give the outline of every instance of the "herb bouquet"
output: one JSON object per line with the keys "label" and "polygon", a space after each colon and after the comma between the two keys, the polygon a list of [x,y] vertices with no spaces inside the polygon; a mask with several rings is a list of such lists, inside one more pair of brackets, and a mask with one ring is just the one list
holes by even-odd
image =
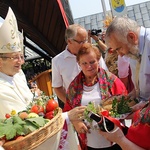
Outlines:
{"label": "herb bouquet", "polygon": [[110,116],[117,119],[124,119],[132,112],[132,108],[130,108],[138,102],[136,99],[132,100],[127,98],[129,97],[123,96],[119,95],[121,96],[112,96],[109,98],[105,100],[101,100],[103,101],[97,106],[92,102],[90,102],[87,106],[87,107],[84,112],[84,117],[87,122],[91,123],[92,121],[92,119],[88,117],[89,111],[91,111],[101,116],[102,115]]}

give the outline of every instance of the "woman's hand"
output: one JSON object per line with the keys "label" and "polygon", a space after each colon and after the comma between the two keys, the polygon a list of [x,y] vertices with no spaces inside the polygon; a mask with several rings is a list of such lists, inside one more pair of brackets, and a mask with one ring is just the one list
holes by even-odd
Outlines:
{"label": "woman's hand", "polygon": [[72,109],[69,111],[68,112],[68,116],[71,122],[74,121],[79,121],[83,119],[83,114],[86,107],[87,106],[78,106],[80,107],[76,107]]}
{"label": "woman's hand", "polygon": [[149,101],[142,101],[140,102],[135,105],[131,107],[133,112],[134,112],[144,107],[148,102]]}
{"label": "woman's hand", "polygon": [[[127,139],[124,135],[122,131],[119,127],[115,126],[114,130],[113,130],[112,133],[102,132],[104,131],[99,131],[102,136],[103,136],[108,140],[112,142],[114,142],[118,144],[121,148],[123,150],[145,150],[145,149],[140,147],[131,141]],[[114,131],[115,131],[114,133],[113,131]]]}
{"label": "woman's hand", "polygon": [[111,131],[111,133],[100,131],[102,130],[99,131],[102,136],[103,136],[108,140],[112,142],[116,142],[117,143],[125,137],[123,132],[122,131],[119,127],[115,126],[114,130]]}
{"label": "woman's hand", "polygon": [[130,99],[135,99],[136,97],[136,90],[134,89],[126,96]]}
{"label": "woman's hand", "polygon": [[75,129],[78,133],[90,133],[89,129],[83,121],[73,121],[72,123]]}

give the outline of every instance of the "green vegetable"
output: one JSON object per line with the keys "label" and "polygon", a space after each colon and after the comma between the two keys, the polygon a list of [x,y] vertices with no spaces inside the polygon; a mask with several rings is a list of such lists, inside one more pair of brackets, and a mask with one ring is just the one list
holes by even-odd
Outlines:
{"label": "green vegetable", "polygon": [[129,113],[133,110],[128,106],[128,103],[132,100],[128,100],[124,98],[126,97],[122,96],[120,100],[121,101],[117,101],[116,97],[113,101],[112,106],[112,110],[110,111],[111,115],[111,116],[116,117],[117,117],[121,114]]}
{"label": "green vegetable", "polygon": [[86,109],[85,109],[84,113],[84,117],[87,121],[91,123],[93,120],[91,118],[90,119],[88,115],[89,111],[91,111],[95,113],[97,113],[97,109],[94,103],[95,102],[89,102]]}
{"label": "green vegetable", "polygon": [[0,138],[6,137],[7,140],[11,140],[15,138],[16,136],[21,135],[26,135],[43,126],[47,123],[47,120],[42,117],[32,118],[28,118],[30,119],[23,120],[18,116],[13,116],[7,119],[2,120],[1,118],[0,123]]}

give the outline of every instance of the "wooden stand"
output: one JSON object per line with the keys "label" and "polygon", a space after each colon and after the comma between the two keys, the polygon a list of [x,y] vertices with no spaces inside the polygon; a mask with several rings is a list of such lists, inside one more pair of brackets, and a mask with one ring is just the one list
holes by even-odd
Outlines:
{"label": "wooden stand", "polygon": [[41,73],[31,80],[31,82],[32,82],[36,81],[37,83],[38,88],[42,91],[48,96],[54,95],[53,94],[52,85],[51,74],[52,70],[50,69],[48,70],[47,70]]}

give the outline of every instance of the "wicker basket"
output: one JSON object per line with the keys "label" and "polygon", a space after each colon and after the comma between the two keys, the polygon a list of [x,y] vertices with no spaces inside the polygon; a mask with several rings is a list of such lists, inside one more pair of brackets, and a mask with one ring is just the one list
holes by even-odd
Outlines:
{"label": "wicker basket", "polygon": [[41,144],[49,138],[53,136],[55,134],[61,129],[62,129],[64,123],[63,120],[61,113],[62,113],[61,107],[60,109],[59,107],[57,115],[52,119],[43,127],[42,127],[39,129],[35,131],[20,139],[7,142],[2,146],[6,149],[4,150],[32,150]]}

